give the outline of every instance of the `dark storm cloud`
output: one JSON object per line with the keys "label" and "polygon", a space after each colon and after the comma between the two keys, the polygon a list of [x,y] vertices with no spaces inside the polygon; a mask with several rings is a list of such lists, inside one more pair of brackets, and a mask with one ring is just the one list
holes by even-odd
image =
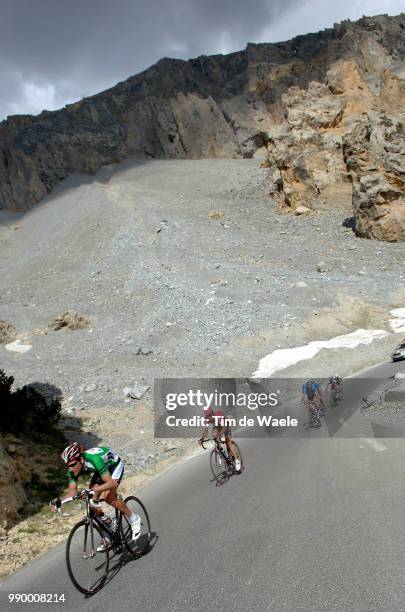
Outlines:
{"label": "dark storm cloud", "polygon": [[[146,68],[164,56],[183,58],[195,57],[201,54],[224,53],[244,48],[247,42],[257,42],[270,37],[274,42],[306,30],[289,30],[289,24],[294,24],[294,16],[314,6],[316,12],[319,0],[168,0],[69,0],[1,0],[0,7],[0,120],[8,114],[18,113],[39,112],[44,108],[55,108],[108,87]],[[355,5],[357,1],[341,0],[340,5]],[[278,36],[278,23],[285,23]],[[393,0],[379,4],[391,5],[397,3]]]}
{"label": "dark storm cloud", "polygon": [[87,0],[64,2],[52,0],[2,0],[0,24],[0,118],[15,112],[38,112],[45,106],[58,107],[69,101],[94,93],[144,69],[164,56],[187,58],[205,53],[226,52],[245,47],[247,40],[255,40],[262,26],[296,4],[299,0],[287,0],[272,2],[261,0],[252,4],[241,0],[206,0],[202,3],[195,0],[120,0],[116,3],[109,0]]}

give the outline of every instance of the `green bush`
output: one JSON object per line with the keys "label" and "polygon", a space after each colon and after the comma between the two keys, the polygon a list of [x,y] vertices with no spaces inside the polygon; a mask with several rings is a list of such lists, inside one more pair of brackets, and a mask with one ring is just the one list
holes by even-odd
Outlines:
{"label": "green bush", "polygon": [[11,389],[14,380],[13,376],[7,377],[3,370],[0,370],[0,431],[10,431],[10,427],[14,428],[14,421],[12,412],[11,401],[12,396]]}
{"label": "green bush", "polygon": [[52,397],[46,396],[39,391],[34,385],[26,385],[12,393],[11,389],[14,379],[5,375],[4,371],[0,370],[0,430],[18,435],[24,434],[32,438],[36,433],[47,434],[52,433],[61,416],[61,404],[60,395],[55,395]]}

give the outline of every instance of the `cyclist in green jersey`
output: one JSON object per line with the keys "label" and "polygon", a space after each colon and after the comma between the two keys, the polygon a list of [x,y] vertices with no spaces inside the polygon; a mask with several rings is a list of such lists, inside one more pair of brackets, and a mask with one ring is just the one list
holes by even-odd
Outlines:
{"label": "cyclist in green jersey", "polygon": [[[124,513],[128,517],[132,531],[132,539],[136,540],[139,536],[141,531],[141,520],[140,516],[132,512],[123,501],[117,497],[117,489],[121,481],[124,470],[124,464],[120,457],[109,447],[97,447],[86,450],[76,442],[72,442],[61,454],[62,461],[68,469],[67,476],[69,483],[69,497],[78,494],[77,481],[80,474],[88,474],[92,476],[89,486],[94,492],[92,500],[96,501],[104,493],[103,499],[110,505]],[[94,511],[108,526],[112,520],[105,516],[100,507],[95,507]],[[51,509],[56,512],[56,500],[51,503]]]}

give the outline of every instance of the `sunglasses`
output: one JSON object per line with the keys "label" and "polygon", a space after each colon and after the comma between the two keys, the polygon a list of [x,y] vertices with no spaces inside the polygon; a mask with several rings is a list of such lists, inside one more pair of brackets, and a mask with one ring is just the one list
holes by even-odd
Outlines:
{"label": "sunglasses", "polygon": [[69,468],[75,467],[76,465],[80,463],[80,462],[81,461],[77,460],[73,462],[71,462],[67,464]]}

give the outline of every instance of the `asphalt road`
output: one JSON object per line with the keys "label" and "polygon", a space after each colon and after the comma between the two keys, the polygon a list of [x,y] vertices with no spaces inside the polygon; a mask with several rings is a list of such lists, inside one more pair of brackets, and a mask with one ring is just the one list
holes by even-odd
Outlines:
{"label": "asphalt road", "polygon": [[[222,610],[286,610],[290,611],[345,610],[367,611],[405,610],[405,563],[404,480],[405,448],[404,439],[322,438],[315,431],[313,439],[293,438],[265,438],[240,440],[246,466],[242,475],[232,477],[223,487],[216,487],[211,480],[207,452],[182,463],[142,489],[140,496],[149,509],[154,536],[150,552],[140,560],[115,559],[110,579],[101,592],[87,599],[74,589],[68,578],[64,558],[64,546],[59,546],[1,583],[2,610],[145,610],[149,611]],[[31,593],[65,593],[66,603],[20,606],[6,603],[9,591]],[[405,371],[405,363],[382,365],[362,373],[362,377],[388,377],[398,370]]]}

